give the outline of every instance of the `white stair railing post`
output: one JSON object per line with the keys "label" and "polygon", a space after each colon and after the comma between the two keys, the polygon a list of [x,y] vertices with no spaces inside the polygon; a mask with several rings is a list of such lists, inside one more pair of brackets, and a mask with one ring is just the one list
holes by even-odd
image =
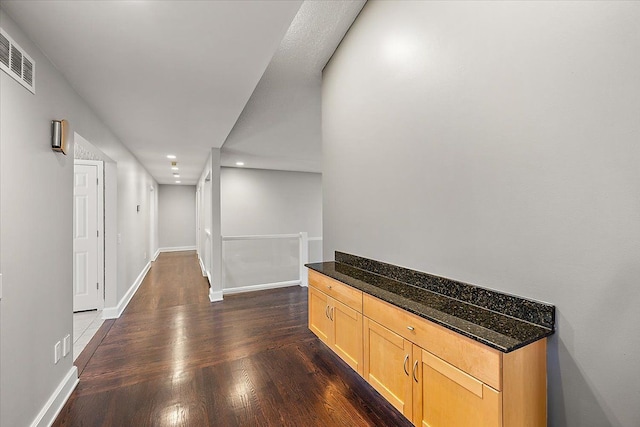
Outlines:
{"label": "white stair railing post", "polygon": [[308,287],[308,279],[307,268],[303,265],[309,263],[309,253],[308,232],[300,232],[299,246],[300,274],[300,286]]}

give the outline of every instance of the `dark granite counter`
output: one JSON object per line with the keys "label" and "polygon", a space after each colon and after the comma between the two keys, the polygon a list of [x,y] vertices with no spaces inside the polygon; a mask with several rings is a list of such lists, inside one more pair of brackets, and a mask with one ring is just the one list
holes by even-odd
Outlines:
{"label": "dark granite counter", "polygon": [[[451,281],[452,286],[459,286],[464,292],[463,298],[456,298],[428,289],[433,285],[433,281],[440,285],[446,285],[447,279],[346,254],[336,252],[336,258],[348,262],[325,262],[305,265],[309,268],[440,325],[503,352],[510,352],[554,333],[553,325],[555,310],[554,306],[505,294],[459,282]],[[478,288],[485,298],[484,304],[492,309],[462,300],[467,295],[477,295],[473,288]],[[394,270],[411,276],[410,284],[379,273]],[[496,310],[501,304],[496,304],[493,297],[506,302],[504,309],[508,314]],[[537,324],[523,319],[542,319]],[[374,265],[365,265],[364,261],[372,262]],[[368,267],[366,270],[353,265]]]}

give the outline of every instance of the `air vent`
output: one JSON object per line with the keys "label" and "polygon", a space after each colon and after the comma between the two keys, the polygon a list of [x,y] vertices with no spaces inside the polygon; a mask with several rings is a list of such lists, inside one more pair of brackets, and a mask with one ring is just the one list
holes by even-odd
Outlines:
{"label": "air vent", "polygon": [[13,40],[1,27],[0,29],[0,68],[12,77],[31,92],[35,94],[35,63],[31,57],[17,44]]}
{"label": "air vent", "polygon": [[13,44],[11,47],[11,71],[18,76],[22,77],[22,62],[23,56],[21,51]]}
{"label": "air vent", "polygon": [[8,39],[3,35],[5,34],[0,34],[0,63],[6,67],[8,68],[10,64],[10,43]]}
{"label": "air vent", "polygon": [[27,58],[23,58],[23,78],[24,82],[28,84],[29,86],[33,86],[33,66],[32,62],[28,59]]}

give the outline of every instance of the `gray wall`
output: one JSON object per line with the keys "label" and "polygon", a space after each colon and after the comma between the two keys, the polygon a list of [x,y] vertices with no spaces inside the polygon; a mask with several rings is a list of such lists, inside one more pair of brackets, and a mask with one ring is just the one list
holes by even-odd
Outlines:
{"label": "gray wall", "polygon": [[323,73],[323,206],[325,259],[332,259],[335,249],[557,304],[557,332],[549,341],[549,426],[562,427],[640,426],[640,286],[640,25],[640,2],[385,2],[369,1]]}
{"label": "gray wall", "polygon": [[289,234],[307,231],[310,238],[322,236],[322,175],[313,173],[235,168],[221,168],[221,204],[222,232],[223,236],[244,235]]}
{"label": "gray wall", "polygon": [[[73,143],[67,156],[54,153],[50,148],[50,120],[66,118],[71,125],[70,134],[77,132],[118,163],[118,230],[123,240],[118,249],[118,268],[117,299],[121,298],[147,263],[144,256],[149,247],[148,201],[150,187],[156,183],[134,157],[99,119],[47,59],[4,12],[0,10],[0,24],[36,61],[36,95],[32,95],[4,72],[0,72],[0,267],[3,276],[3,293],[0,329],[2,344],[0,351],[0,426],[25,426],[31,423],[72,366],[71,354],[53,365],[53,350],[55,342],[72,333],[72,217]],[[136,212],[136,204],[141,204],[141,213]]]}
{"label": "gray wall", "polygon": [[196,186],[192,185],[159,185],[158,198],[158,222],[159,244],[160,248],[191,247],[195,248],[196,242]]}

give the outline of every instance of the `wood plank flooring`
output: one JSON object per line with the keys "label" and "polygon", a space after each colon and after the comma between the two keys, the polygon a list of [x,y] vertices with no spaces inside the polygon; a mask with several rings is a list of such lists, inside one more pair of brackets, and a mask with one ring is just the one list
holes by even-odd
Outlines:
{"label": "wood plank flooring", "polygon": [[307,290],[298,286],[224,297],[224,302],[210,303],[208,299],[208,283],[201,275],[195,252],[173,252],[160,255],[122,316],[107,326],[90,348],[78,386],[56,420],[53,426],[395,426],[410,426],[409,422],[314,336],[307,328]]}

